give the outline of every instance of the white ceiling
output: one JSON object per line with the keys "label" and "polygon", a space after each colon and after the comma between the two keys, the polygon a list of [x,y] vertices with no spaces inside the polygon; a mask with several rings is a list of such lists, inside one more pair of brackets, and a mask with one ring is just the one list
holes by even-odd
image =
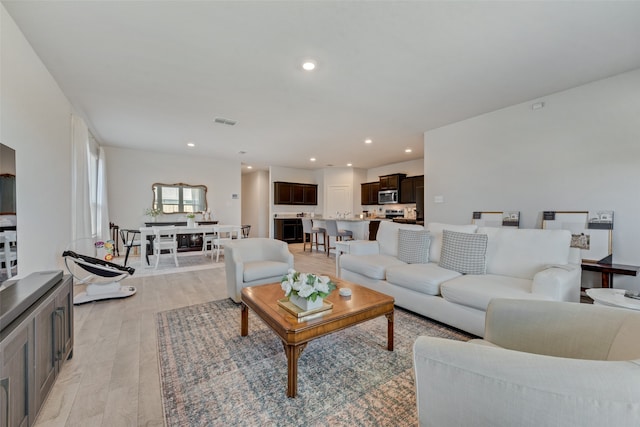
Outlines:
{"label": "white ceiling", "polygon": [[[261,169],[273,165],[306,168],[342,166],[351,161],[354,167],[369,168],[423,157],[423,132],[434,128],[640,67],[640,1],[563,2],[307,1],[1,1],[78,112],[84,116],[97,139],[104,145],[234,159]],[[300,64],[304,58],[315,58],[319,67],[312,73],[301,71]],[[239,121],[234,127],[212,122],[218,116]],[[188,140],[197,143],[193,150],[186,147]],[[370,146],[363,143],[365,138],[374,139]]]}

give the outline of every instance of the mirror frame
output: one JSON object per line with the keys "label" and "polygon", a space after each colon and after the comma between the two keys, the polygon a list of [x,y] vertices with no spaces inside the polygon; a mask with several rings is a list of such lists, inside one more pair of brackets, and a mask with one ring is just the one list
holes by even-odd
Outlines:
{"label": "mirror frame", "polygon": [[[201,189],[204,191],[204,209],[197,210],[192,213],[196,213],[208,210],[207,193],[207,186],[203,185],[194,185],[183,183],[175,183],[171,184],[161,183],[152,183],[152,207],[157,210],[158,204],[156,198],[156,187],[170,187],[174,188],[176,187],[180,188]],[[166,212],[162,210],[162,215],[183,214],[187,214],[192,212],[182,210],[174,212]]]}

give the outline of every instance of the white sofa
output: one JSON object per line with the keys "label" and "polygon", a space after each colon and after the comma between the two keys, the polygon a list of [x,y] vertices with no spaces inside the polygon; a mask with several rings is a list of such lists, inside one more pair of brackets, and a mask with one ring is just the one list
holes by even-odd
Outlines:
{"label": "white sofa", "polygon": [[277,282],[294,266],[294,256],[289,252],[287,243],[282,241],[268,238],[250,238],[246,239],[238,239],[227,243],[224,247],[225,266],[228,296],[237,303],[241,302],[241,292],[244,287],[253,286]]}
{"label": "white sofa", "polygon": [[557,426],[591,427],[610,426],[623,427],[640,426],[640,342],[637,338],[640,327],[640,312],[595,305],[545,301],[494,299],[488,307],[485,339],[465,342],[422,336],[414,343],[414,359],[419,425],[424,426]]}
{"label": "white sofa", "polygon": [[[426,226],[430,236],[428,262],[408,264],[398,258],[398,235],[400,229],[421,230],[421,226],[382,222],[375,242],[360,241],[349,243],[349,253],[339,257],[339,272],[342,279],[366,286],[394,297],[396,305],[479,336],[483,336],[486,309],[492,298],[502,298],[549,300],[575,302],[579,301],[581,271],[578,251],[570,248],[570,232],[565,230],[553,230],[477,227],[473,225],[452,225],[432,222]],[[467,234],[486,234],[486,274],[464,274],[439,266],[444,229]]]}

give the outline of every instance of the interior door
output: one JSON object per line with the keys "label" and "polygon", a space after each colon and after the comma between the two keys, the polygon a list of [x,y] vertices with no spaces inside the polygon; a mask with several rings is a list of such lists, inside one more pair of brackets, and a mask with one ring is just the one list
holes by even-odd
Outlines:
{"label": "interior door", "polygon": [[348,185],[329,185],[327,191],[327,201],[325,211],[325,217],[333,218],[337,217],[338,212],[341,216],[349,212],[349,216],[353,214],[353,208],[351,187]]}

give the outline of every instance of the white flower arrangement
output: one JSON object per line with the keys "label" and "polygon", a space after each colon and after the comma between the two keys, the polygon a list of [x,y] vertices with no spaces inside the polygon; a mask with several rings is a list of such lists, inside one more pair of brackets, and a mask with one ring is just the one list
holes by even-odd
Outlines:
{"label": "white flower arrangement", "polygon": [[315,302],[318,297],[323,299],[336,289],[335,283],[331,281],[328,276],[320,276],[310,273],[302,273],[298,272],[293,269],[289,269],[287,274],[281,279],[281,286],[287,298],[292,294]]}

